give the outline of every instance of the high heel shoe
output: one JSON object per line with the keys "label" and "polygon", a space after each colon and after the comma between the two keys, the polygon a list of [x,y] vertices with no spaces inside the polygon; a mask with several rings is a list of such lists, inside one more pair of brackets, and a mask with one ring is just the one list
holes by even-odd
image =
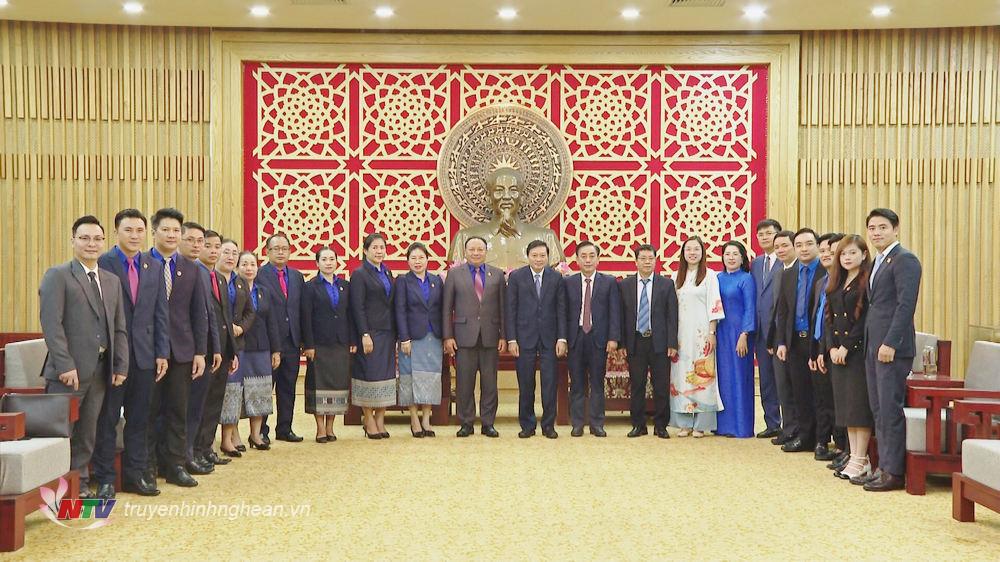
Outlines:
{"label": "high heel shoe", "polygon": [[240,452],[245,452],[247,451],[247,447],[245,445],[241,444],[236,446],[236,450]]}
{"label": "high heel shoe", "polygon": [[390,434],[386,431],[379,433],[382,439],[386,439],[390,438]]}
{"label": "high heel shoe", "polygon": [[413,430],[412,425],[411,428],[411,433],[412,437],[417,438],[421,438],[425,437],[425,432],[422,430],[418,432]]}
{"label": "high heel shoe", "polygon": [[224,448],[220,447],[220,449],[224,455],[228,456],[226,457],[238,458],[242,457],[242,453],[236,449],[231,450],[227,450]]}
{"label": "high heel shoe", "polygon": [[435,431],[431,430],[425,428],[421,422],[421,424],[422,432],[424,437],[430,437],[432,438],[436,436]]}
{"label": "high heel shoe", "polygon": [[266,443],[262,442],[257,444],[252,438],[247,440],[251,449],[255,449],[263,451],[269,450],[271,446]]}
{"label": "high heel shoe", "polygon": [[363,428],[365,435],[368,439],[382,439],[382,435],[379,433],[368,433],[366,428]]}

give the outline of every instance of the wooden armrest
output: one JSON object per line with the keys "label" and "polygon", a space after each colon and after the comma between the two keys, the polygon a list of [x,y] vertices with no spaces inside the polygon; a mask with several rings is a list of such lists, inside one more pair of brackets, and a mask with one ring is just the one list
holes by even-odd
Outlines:
{"label": "wooden armrest", "polygon": [[25,414],[22,412],[14,412],[10,413],[0,413],[0,441],[12,441],[20,439],[25,436]]}
{"label": "wooden armrest", "polygon": [[926,387],[914,386],[909,388],[910,396],[912,399],[911,407],[925,408],[930,407],[932,401],[943,403],[955,400],[970,399],[993,399],[1000,400],[1000,391],[986,390],[976,390],[965,388],[956,388]]}
{"label": "wooden armrest", "polygon": [[974,435],[967,435],[966,438],[990,438],[992,434],[992,416],[1000,414],[1000,402],[982,402],[966,400],[959,400],[954,402],[953,409],[953,417],[957,423],[972,426],[974,431]]}

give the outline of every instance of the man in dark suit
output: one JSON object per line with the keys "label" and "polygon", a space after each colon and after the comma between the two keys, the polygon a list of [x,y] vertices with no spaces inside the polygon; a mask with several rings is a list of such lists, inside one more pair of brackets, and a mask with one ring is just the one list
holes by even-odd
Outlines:
{"label": "man in dark suit", "polygon": [[159,495],[155,480],[147,479],[148,454],[146,441],[153,388],[157,377],[165,376],[170,352],[168,306],[165,290],[162,263],[140,250],[146,242],[147,218],[137,209],[125,209],[115,215],[116,246],[98,259],[100,268],[117,276],[120,281],[129,338],[130,368],[126,384],[108,389],[98,423],[97,438],[92,460],[99,498],[111,498],[115,496],[114,483],[116,474],[114,464],[117,439],[117,429],[123,405],[126,422],[123,431],[124,450],[122,458],[123,490],[145,496]]}
{"label": "man in dark suit", "polygon": [[[288,265],[291,250],[290,239],[284,233],[276,233],[266,240],[266,245],[268,263],[259,269],[257,282],[266,287],[276,300],[278,312],[276,319],[282,339],[281,350],[281,363],[273,372],[273,380],[277,401],[277,421],[274,434],[278,440],[290,442],[300,442],[304,439],[292,431],[295,395],[295,387],[298,376],[301,350],[301,296],[305,281],[302,273]],[[264,417],[261,433],[265,443],[270,443],[267,415]]]}
{"label": "man in dark suit", "polygon": [[767,353],[771,357],[775,384],[781,411],[781,433],[769,441],[775,445],[782,445],[794,439],[798,432],[798,417],[788,371],[785,362],[777,359],[774,355],[776,350],[775,335],[776,304],[781,292],[781,284],[784,271],[797,266],[794,246],[792,241],[795,235],[793,231],[782,230],[775,235],[773,241],[775,256],[782,265],[775,273],[771,283],[771,290],[774,301],[766,334],[766,345]]}
{"label": "man in dark suit", "polygon": [[[816,441],[816,414],[814,402],[812,376],[809,366],[811,347],[811,320],[815,311],[813,305],[817,279],[825,277],[827,272],[821,267],[818,258],[818,237],[812,229],[804,228],[795,233],[793,240],[799,264],[784,271],[775,312],[775,331],[774,336],[777,360],[784,361],[793,395],[798,416],[798,435],[781,446],[784,452],[820,451]],[[827,449],[824,443],[823,452]]]}
{"label": "man in dark suit", "polygon": [[869,240],[877,251],[869,279],[869,306],[865,324],[866,370],[870,403],[875,419],[875,432],[878,438],[879,468],[870,479],[852,480],[852,483],[863,483],[866,491],[886,491],[904,488],[905,460],[905,422],[903,412],[906,390],[906,380],[916,352],[914,318],[922,272],[921,264],[915,255],[899,244],[899,216],[890,209],[878,208],[871,211],[866,222]]}
{"label": "man in dark suit", "polygon": [[216,271],[222,248],[222,236],[217,232],[206,229],[204,247],[197,262],[204,270],[203,281],[205,282],[211,320],[214,319],[218,336],[218,349],[214,338],[210,338],[210,354],[220,356],[220,366],[206,376],[199,378],[206,381],[198,424],[194,425],[189,422],[190,462],[206,467],[228,464],[232,459],[219,457],[213,449],[213,445],[219,423],[228,375],[238,368],[237,346],[233,332],[233,311],[228,295],[227,277]]}
{"label": "man in dark suit", "polygon": [[455,435],[466,438],[474,433],[473,424],[476,412],[475,395],[476,373],[480,374],[480,414],[483,434],[488,437],[500,437],[494,426],[498,402],[497,379],[498,354],[506,349],[505,331],[503,321],[506,287],[503,270],[486,264],[487,243],[482,237],[472,237],[465,241],[465,263],[452,268],[446,278],[443,299],[443,332],[445,353],[456,357],[456,372],[457,412],[462,425]]}
{"label": "man in dark suit", "polygon": [[129,351],[125,310],[120,282],[113,274],[99,270],[98,260],[104,247],[105,235],[103,227],[94,216],[84,216],[75,221],[72,228],[73,261],[47,269],[42,279],[39,290],[40,322],[48,353],[43,370],[47,393],[74,394],[79,400],[79,417],[73,427],[70,443],[71,456],[70,468],[80,473],[80,498],[94,497],[89,488],[89,465],[94,448],[98,421],[107,386],[119,387],[125,382],[129,371]]}
{"label": "man in dark suit", "polygon": [[[817,425],[817,442],[815,459],[823,461],[834,460],[839,457],[843,460],[847,458],[844,454],[847,446],[846,429],[842,427],[835,427],[835,409],[832,383],[828,368],[829,358],[825,352],[820,352],[820,342],[823,337],[823,333],[826,305],[826,291],[830,277],[837,267],[834,265],[837,242],[844,237],[839,233],[825,233],[819,237],[818,253],[821,266],[827,273],[827,277],[817,276],[813,293],[812,310],[810,329],[810,359],[809,366],[812,373],[813,391]],[[837,450],[831,450],[827,447],[832,436]]]}
{"label": "man in dark suit", "polygon": [[200,280],[198,266],[177,252],[182,232],[183,216],[177,209],[165,208],[154,213],[151,219],[154,246],[149,253],[163,264],[164,281],[168,302],[170,329],[170,359],[166,374],[154,387],[151,413],[161,416],[157,427],[152,423],[149,439],[151,455],[155,447],[156,466],[151,466],[149,471],[156,469],[170,483],[184,487],[196,486],[197,482],[185,468],[187,457],[187,416],[191,382],[204,374],[209,335],[208,317],[204,287]]}
{"label": "man in dark suit", "polygon": [[[564,279],[566,298],[565,332],[568,336],[570,381],[570,416],[573,429],[571,435],[575,437],[582,436],[586,415],[589,414],[589,425],[591,434],[597,437],[607,437],[604,427],[605,411],[605,373],[608,354],[616,352],[621,336],[621,303],[617,280],[612,276],[597,272],[599,260],[599,250],[593,242],[583,241],[576,245],[576,258],[581,272]],[[589,391],[589,403],[585,402]]]}
{"label": "man in dark suit", "polygon": [[654,417],[654,435],[666,439],[670,437],[667,430],[669,403],[669,380],[670,360],[677,355],[678,303],[674,284],[671,279],[654,273],[657,249],[648,243],[637,247],[635,251],[637,274],[628,276],[620,283],[623,317],[622,329],[624,334],[631,386],[631,416],[632,428],[627,437],[637,437],[647,434],[645,403],[647,371],[653,386],[655,412]]}
{"label": "man in dark suit", "polygon": [[526,252],[529,264],[512,272],[508,280],[506,300],[506,334],[509,352],[516,358],[516,369],[519,391],[519,438],[528,438],[535,434],[537,422],[535,412],[535,366],[537,360],[540,370],[543,415],[541,425],[543,435],[551,440],[558,437],[555,426],[557,399],[557,357],[564,357],[567,351],[565,294],[561,275],[550,266],[549,248],[543,240],[534,240],[527,245]]}
{"label": "man in dark suit", "polygon": [[774,280],[782,270],[780,261],[774,253],[774,237],[782,229],[780,223],[773,219],[764,219],[756,225],[756,236],[763,253],[755,258],[751,264],[751,273],[755,282],[757,303],[755,336],[756,340],[755,351],[758,368],[761,405],[764,413],[765,429],[757,434],[758,438],[776,438],[781,432],[781,418],[780,405],[773,367],[773,356],[769,353],[767,344],[775,303]]}

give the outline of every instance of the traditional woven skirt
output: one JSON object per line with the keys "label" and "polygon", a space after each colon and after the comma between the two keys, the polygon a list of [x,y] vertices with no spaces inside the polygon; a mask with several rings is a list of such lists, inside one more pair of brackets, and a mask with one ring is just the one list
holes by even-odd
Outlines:
{"label": "traditional woven skirt", "polygon": [[268,415],[273,412],[272,397],[272,373],[270,357],[270,353],[266,351],[245,351],[240,354],[240,363],[239,370],[243,371],[244,407],[247,416],[256,417]]}
{"label": "traditional woven skirt", "polygon": [[387,330],[378,330],[371,334],[374,346],[372,353],[366,355],[360,345],[354,357],[354,368],[352,372],[351,400],[353,405],[371,408],[382,408],[396,405],[396,344],[394,332]]}
{"label": "traditional woven skirt", "polygon": [[220,414],[220,423],[228,425],[237,424],[242,417],[246,417],[244,410],[244,381],[243,376],[245,372],[242,366],[244,358],[243,351],[238,354],[240,366],[236,371],[227,375],[227,381],[222,408]]}
{"label": "traditional woven skirt", "polygon": [[433,332],[429,332],[425,337],[411,342],[411,354],[398,353],[399,367],[399,405],[406,406],[417,404],[438,405],[441,399],[442,341],[434,336]]}
{"label": "traditional woven skirt", "polygon": [[332,346],[315,346],[315,360],[308,362],[305,380],[305,412],[309,414],[322,415],[334,415],[343,414],[347,411],[350,382],[350,356],[348,345],[336,344]]}

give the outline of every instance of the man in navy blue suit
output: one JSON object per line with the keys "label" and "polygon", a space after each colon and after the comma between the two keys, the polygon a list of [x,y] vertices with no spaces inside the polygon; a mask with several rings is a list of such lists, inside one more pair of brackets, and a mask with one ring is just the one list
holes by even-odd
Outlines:
{"label": "man in navy blue suit", "polygon": [[[277,400],[277,421],[274,434],[279,441],[300,442],[304,439],[292,431],[296,381],[298,376],[301,347],[300,305],[304,282],[304,277],[302,273],[288,265],[291,248],[289,238],[283,233],[276,233],[269,237],[266,242],[268,263],[259,269],[257,282],[266,287],[277,300],[279,314],[276,319],[282,339],[280,364],[273,372],[273,379]],[[269,428],[265,415],[261,431],[265,443],[270,443]]]}
{"label": "man in navy blue suit", "polygon": [[773,316],[775,300],[774,280],[783,271],[781,263],[774,252],[774,236],[783,229],[778,221],[768,218],[759,222],[756,227],[756,236],[763,253],[755,258],[751,264],[751,273],[755,282],[757,302],[755,336],[756,340],[755,351],[758,367],[760,391],[760,399],[764,414],[766,429],[757,434],[756,438],[775,438],[781,433],[781,416],[779,399],[773,364],[773,357],[768,351],[767,343]]}
{"label": "man in navy blue suit", "polygon": [[[621,337],[621,304],[617,281],[613,276],[597,272],[599,260],[599,250],[593,242],[583,241],[576,245],[576,258],[581,272],[564,279],[566,298],[565,332],[568,337],[570,377],[570,413],[573,437],[582,437],[586,414],[589,414],[589,425],[591,434],[597,437],[607,437],[604,427],[605,411],[605,388],[604,381],[608,354],[616,351]],[[590,395],[588,404],[586,400],[588,391]]]}
{"label": "man in navy blue suit", "polygon": [[526,252],[529,264],[512,272],[508,280],[505,318],[509,352],[516,358],[516,368],[519,390],[519,438],[528,438],[535,434],[537,422],[534,408],[535,398],[535,361],[540,365],[543,414],[541,423],[542,433],[546,438],[555,439],[558,435],[554,428],[557,402],[557,356],[562,357],[568,352],[565,331],[565,295],[561,275],[550,266],[549,248],[543,240],[534,240],[527,245]]}
{"label": "man in navy blue suit", "polygon": [[98,488],[97,497],[107,500],[115,496],[114,483],[116,475],[114,463],[117,438],[117,428],[124,405],[126,423],[123,430],[124,449],[122,463],[124,491],[146,496],[159,495],[155,480],[147,478],[145,473],[148,462],[146,435],[149,423],[152,394],[155,381],[166,374],[170,352],[168,306],[161,263],[150,255],[140,251],[146,241],[147,218],[137,209],[126,209],[117,213],[114,220],[117,245],[98,259],[98,267],[116,275],[121,281],[130,352],[129,373],[125,385],[109,387],[99,416],[95,449],[91,460]]}

